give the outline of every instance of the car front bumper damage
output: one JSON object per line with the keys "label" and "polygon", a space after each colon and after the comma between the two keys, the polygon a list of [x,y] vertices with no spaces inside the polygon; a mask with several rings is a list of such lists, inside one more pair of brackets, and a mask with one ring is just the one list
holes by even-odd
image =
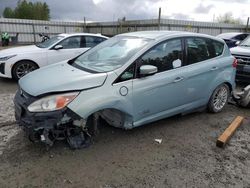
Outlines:
{"label": "car front bumper damage", "polygon": [[37,98],[30,95],[19,89],[16,94],[14,99],[15,109],[15,116],[17,123],[25,132],[29,139],[33,142],[42,142],[46,144],[46,146],[52,146],[56,140],[67,140],[71,148],[76,149],[83,148],[89,146],[91,142],[91,137],[87,130],[86,124],[86,120],[83,119],[68,108],[64,108],[60,110],[49,112],[41,112],[37,113],[29,112],[27,108],[33,102],[37,100]]}

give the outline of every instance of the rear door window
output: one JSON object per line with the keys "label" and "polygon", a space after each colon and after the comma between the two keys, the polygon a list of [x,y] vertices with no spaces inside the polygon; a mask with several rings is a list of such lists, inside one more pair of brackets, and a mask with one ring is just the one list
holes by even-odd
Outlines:
{"label": "rear door window", "polygon": [[215,53],[215,57],[218,56],[222,55],[222,54],[224,50],[224,44],[220,42],[211,40],[212,44],[214,47]]}
{"label": "rear door window", "polygon": [[207,60],[219,56],[223,53],[224,48],[224,44],[218,41],[212,40],[213,39],[201,38],[196,38],[192,37],[194,38],[188,38],[186,39],[187,57],[187,62],[188,64],[192,64]]}
{"label": "rear door window", "polygon": [[93,47],[102,42],[107,39],[105,39],[105,38],[93,36],[86,36],[84,37],[85,41],[84,39],[85,43],[85,47],[89,48]]}

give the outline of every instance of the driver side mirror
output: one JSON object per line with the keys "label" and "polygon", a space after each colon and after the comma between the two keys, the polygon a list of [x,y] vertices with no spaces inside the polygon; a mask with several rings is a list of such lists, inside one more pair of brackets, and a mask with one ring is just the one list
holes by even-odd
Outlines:
{"label": "driver side mirror", "polygon": [[63,48],[63,46],[61,45],[57,45],[53,48],[56,50],[64,49]]}
{"label": "driver side mirror", "polygon": [[237,47],[240,43],[240,41],[237,41],[235,44]]}
{"label": "driver side mirror", "polygon": [[142,65],[140,68],[140,77],[143,77],[152,75],[158,72],[158,68],[156,66],[150,65]]}

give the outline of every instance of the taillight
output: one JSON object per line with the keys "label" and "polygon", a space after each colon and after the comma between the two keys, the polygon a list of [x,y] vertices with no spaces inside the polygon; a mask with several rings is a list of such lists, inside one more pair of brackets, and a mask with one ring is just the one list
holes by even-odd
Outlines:
{"label": "taillight", "polygon": [[233,64],[232,65],[235,69],[237,67],[238,63],[237,59],[235,57]]}

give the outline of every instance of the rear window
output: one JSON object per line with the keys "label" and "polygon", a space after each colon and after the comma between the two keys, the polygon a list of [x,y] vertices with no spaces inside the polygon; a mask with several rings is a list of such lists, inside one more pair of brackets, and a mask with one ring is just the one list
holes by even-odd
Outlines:
{"label": "rear window", "polygon": [[246,34],[240,34],[242,35],[238,35],[234,37],[236,40],[240,40],[241,41],[245,39],[248,35]]}
{"label": "rear window", "polygon": [[199,62],[214,58],[215,57],[220,56],[223,52],[224,48],[224,44],[220,42],[211,39],[203,38],[188,38],[186,42],[187,46],[187,56],[188,64],[198,63]]}
{"label": "rear window", "polygon": [[106,41],[106,38],[91,36],[85,36],[85,47],[90,47],[91,48],[104,41],[105,39]]}
{"label": "rear window", "polygon": [[223,33],[216,36],[219,38],[224,39],[231,39],[238,35],[240,33]]}

